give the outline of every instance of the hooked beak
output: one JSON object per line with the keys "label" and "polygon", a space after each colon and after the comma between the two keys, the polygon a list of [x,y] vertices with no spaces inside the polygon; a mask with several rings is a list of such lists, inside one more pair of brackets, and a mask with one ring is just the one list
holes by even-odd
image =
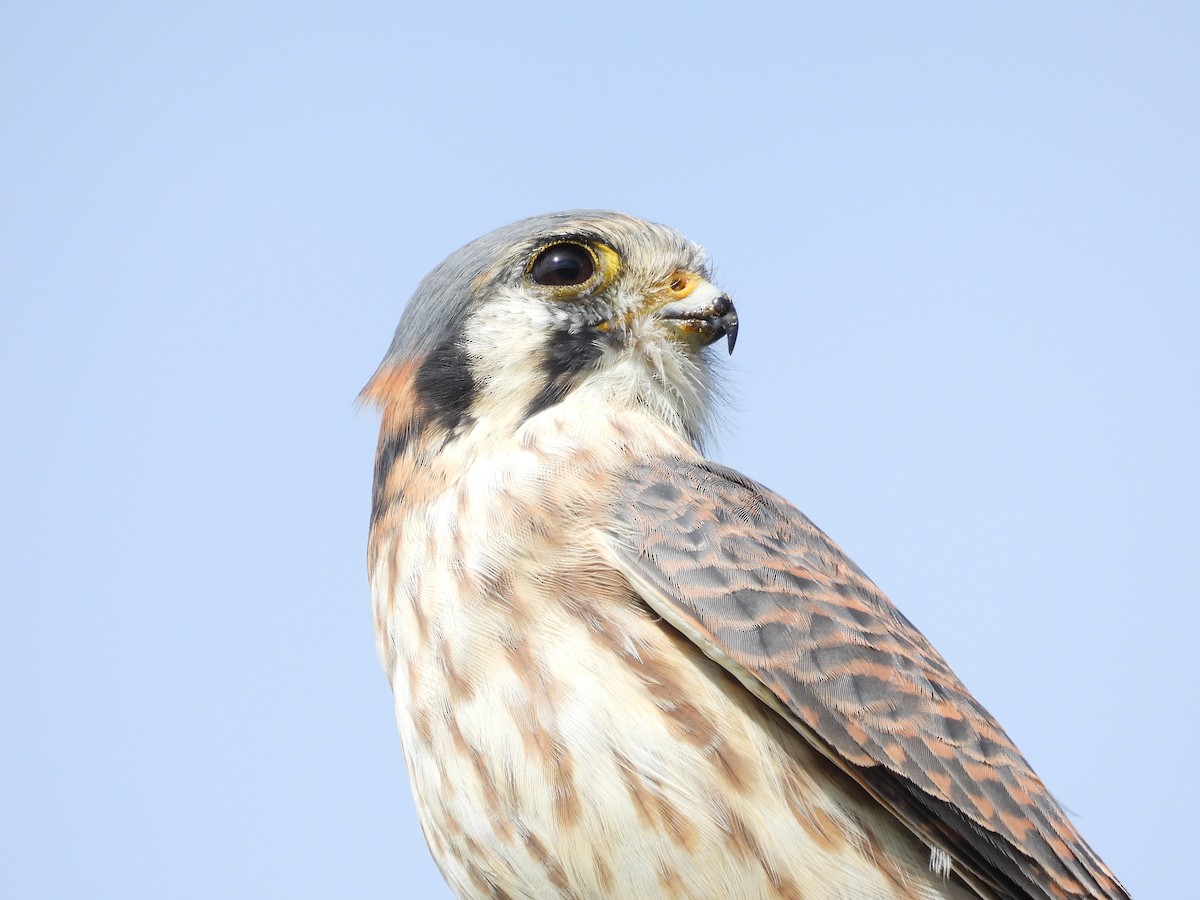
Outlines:
{"label": "hooked beak", "polygon": [[668,303],[654,311],[654,316],[661,320],[687,342],[699,346],[707,346],[725,336],[727,342],[728,352],[732,355],[738,332],[738,318],[733,302],[727,294],[718,292],[716,288],[706,283],[684,299]]}

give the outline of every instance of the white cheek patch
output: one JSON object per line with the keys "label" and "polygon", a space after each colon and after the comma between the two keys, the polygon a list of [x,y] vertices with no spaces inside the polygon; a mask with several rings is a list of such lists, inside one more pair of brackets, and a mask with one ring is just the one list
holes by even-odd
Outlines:
{"label": "white cheek patch", "polygon": [[549,307],[509,288],[501,291],[470,312],[465,331],[465,344],[478,390],[476,404],[471,413],[477,417],[487,417],[510,407],[522,409],[541,387],[540,369],[548,333],[553,329],[556,319]]}
{"label": "white cheek patch", "polygon": [[555,321],[550,309],[517,291],[502,289],[493,297],[481,303],[469,314],[465,333],[470,357],[482,364],[483,371],[490,373],[493,368],[503,368],[505,361],[514,358],[528,360],[535,356],[544,345],[547,332]]}

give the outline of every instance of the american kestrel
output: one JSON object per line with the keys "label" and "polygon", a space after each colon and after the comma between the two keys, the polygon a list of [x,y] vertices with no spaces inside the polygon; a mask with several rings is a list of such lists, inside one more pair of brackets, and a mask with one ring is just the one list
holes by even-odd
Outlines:
{"label": "american kestrel", "polygon": [[388,353],[363,394],[383,410],[374,481],[369,563],[379,653],[392,687],[409,777],[427,843],[455,894],[473,898],[1126,898],[1124,888],[1087,844],[1005,733],[923,636],[833,542],[781,496],[701,454],[717,341],[733,349],[739,322],[730,297],[712,283],[705,252],[669,228],[613,212],[574,211],[531,218],[492,232],[453,253],[422,282],[405,310]]}

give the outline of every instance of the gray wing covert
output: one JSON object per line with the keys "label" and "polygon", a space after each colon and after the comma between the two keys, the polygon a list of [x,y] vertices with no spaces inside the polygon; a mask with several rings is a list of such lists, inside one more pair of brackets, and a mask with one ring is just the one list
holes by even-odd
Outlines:
{"label": "gray wing covert", "polygon": [[784,499],[728,468],[665,457],[640,464],[626,474],[613,501],[608,550],[649,604],[717,661],[742,667],[800,722],[802,732],[924,840],[943,849],[991,889],[1008,896],[1125,898],[1129,896],[1075,829],[1000,726],[970,694],[935,649],[828,537]]}

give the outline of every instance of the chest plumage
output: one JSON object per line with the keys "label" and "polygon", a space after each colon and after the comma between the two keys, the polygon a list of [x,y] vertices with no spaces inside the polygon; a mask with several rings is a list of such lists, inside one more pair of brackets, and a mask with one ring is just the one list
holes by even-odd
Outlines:
{"label": "chest plumage", "polygon": [[[859,789],[812,750],[755,697],[648,609],[618,570],[603,559],[595,533],[610,498],[611,473],[627,464],[629,455],[692,451],[647,421],[616,424],[572,416],[569,406],[487,450],[457,448],[441,461],[461,473],[438,492],[400,506],[380,528],[373,579],[381,653],[390,672],[408,770],[427,840],[445,876],[461,897],[956,897],[956,888],[929,869],[929,851],[861,797]],[[432,473],[415,470],[405,496],[421,497],[420,481]]]}

